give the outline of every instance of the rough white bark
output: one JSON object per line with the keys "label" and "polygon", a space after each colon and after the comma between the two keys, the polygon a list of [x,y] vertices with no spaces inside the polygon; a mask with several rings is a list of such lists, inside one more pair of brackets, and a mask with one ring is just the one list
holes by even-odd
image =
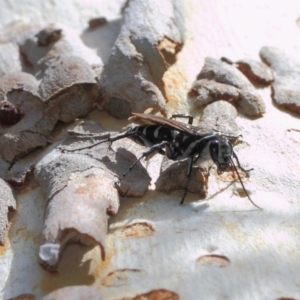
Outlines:
{"label": "rough white bark", "polygon": [[[174,193],[169,196],[152,190],[141,199],[122,201],[118,215],[110,220],[109,231],[106,240],[106,261],[102,262],[99,248],[95,247],[89,250],[71,244],[66,250],[60,265],[60,275],[56,278],[43,274],[36,260],[39,244],[39,236],[43,223],[44,204],[42,194],[33,181],[18,196],[18,212],[13,219],[9,234],[9,242],[1,250],[1,269],[0,284],[1,296],[6,299],[25,293],[33,293],[39,298],[65,285],[92,284],[101,292],[104,299],[134,298],[139,295],[166,295],[170,298],[191,299],[199,298],[208,299],[262,299],[299,298],[300,292],[298,279],[300,266],[299,247],[299,188],[300,150],[299,118],[274,106],[268,89],[258,90],[266,105],[266,112],[262,118],[249,119],[239,114],[235,120],[243,136],[243,143],[237,145],[236,150],[243,166],[255,168],[250,177],[244,179],[245,187],[255,202],[263,207],[263,211],[256,211],[243,195],[241,187],[229,174],[217,175],[214,168],[210,172],[206,202],[198,202],[199,198],[190,194],[186,205],[182,207],[178,203],[181,195]],[[174,112],[198,114],[198,110],[188,111],[186,97],[202,67],[206,56],[217,58],[224,56],[236,61],[242,58],[259,59],[258,53],[262,46],[269,45],[297,55],[300,49],[299,28],[296,21],[299,16],[298,1],[288,0],[283,2],[267,0],[253,1],[192,1],[185,1],[183,12],[187,18],[185,38],[185,45],[177,56],[177,61],[164,73],[165,92],[169,101],[166,106],[169,114]],[[2,0],[0,14],[2,28],[14,21],[31,23],[35,19],[46,25],[54,21],[63,22],[74,27],[84,37],[88,37],[85,31],[89,19],[96,17],[95,10],[100,16],[108,16],[108,27],[94,29],[104,36],[109,33],[116,38],[117,21],[109,22],[118,17],[121,4],[117,1],[84,2],[12,1]],[[114,128],[123,126],[105,115],[93,113],[90,117]],[[151,176],[157,171],[158,157],[148,162]],[[99,45],[98,53],[109,53],[103,42],[103,50]]]}

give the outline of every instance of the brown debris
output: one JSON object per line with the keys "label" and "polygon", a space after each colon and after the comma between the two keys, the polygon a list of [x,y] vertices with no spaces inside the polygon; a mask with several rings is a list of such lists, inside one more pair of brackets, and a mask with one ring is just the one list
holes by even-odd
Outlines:
{"label": "brown debris", "polygon": [[69,56],[59,59],[55,60],[47,69],[45,73],[42,81],[39,87],[39,93],[44,101],[49,101],[49,99],[53,99],[56,95],[60,94],[72,86],[80,84],[94,84],[96,83],[93,72],[90,66],[82,59],[78,57],[74,56]]}
{"label": "brown debris", "polygon": [[42,234],[39,256],[41,265],[49,272],[56,272],[61,253],[67,244],[73,242],[79,242],[88,246],[92,244],[100,245],[101,249],[101,256],[103,261],[105,258],[105,240],[107,229],[107,222],[108,220],[107,211],[109,207],[111,214],[117,212],[119,206],[117,192],[111,183],[113,179],[105,171],[80,172],[80,176],[69,181],[67,186],[53,196],[48,205],[45,212],[45,222]]}
{"label": "brown debris", "polygon": [[11,103],[11,102],[5,100],[0,102],[0,123],[4,125],[13,125],[20,121],[22,114],[18,108],[18,107]]}
{"label": "brown debris", "polygon": [[118,269],[111,272],[105,276],[101,282],[103,286],[112,287],[116,287],[121,286],[132,283],[136,283],[145,279],[147,275],[147,272],[143,270],[139,269]]}
{"label": "brown debris", "polygon": [[19,88],[15,88],[15,80],[12,75],[7,75],[12,79],[8,82],[6,76],[0,79],[0,87],[3,82],[12,84],[11,88],[5,84],[2,90],[10,90],[6,93],[5,97],[12,106],[17,107],[22,117],[17,123],[12,126],[0,126],[0,142],[1,146],[0,150],[0,154],[4,160],[11,163],[17,159],[23,157],[32,151],[39,147],[43,147],[47,144],[49,135],[57,121],[57,116],[55,110],[47,109],[46,105],[42,103],[40,99],[37,95],[37,85],[32,84],[32,75],[25,76],[19,73],[20,74],[15,74],[17,79],[20,78],[30,78],[27,85],[20,83]]}
{"label": "brown debris", "polygon": [[239,129],[235,121],[237,116],[237,112],[234,106],[226,101],[221,100],[210,104],[204,109],[200,120],[199,125],[204,127],[211,128],[225,134],[233,136],[239,136]]}
{"label": "brown debris", "polygon": [[36,299],[35,295],[26,293],[27,294],[21,294],[15,297],[7,299],[8,300],[34,300]]}
{"label": "brown debris", "polygon": [[196,261],[202,265],[209,265],[221,267],[228,267],[226,266],[230,265],[230,261],[226,256],[214,254],[210,254],[206,255],[203,255],[198,258],[197,259]]}
{"label": "brown debris", "polygon": [[233,103],[238,100],[240,94],[238,88],[236,88],[227,84],[219,83],[213,80],[201,79],[194,82],[193,86],[189,93],[189,94],[193,99],[194,103],[196,107],[201,107],[218,100],[225,100],[229,102]]}
{"label": "brown debris", "polygon": [[85,299],[94,300],[101,300],[102,298],[100,291],[95,288],[96,287],[83,285],[81,286],[70,286],[61,288],[54,291],[43,297],[42,300],[66,300],[70,299],[75,300],[87,300]]}
{"label": "brown debris", "polygon": [[4,180],[0,178],[0,245],[4,245],[6,240],[6,231],[9,223],[8,220],[8,212],[14,210],[16,210],[16,201],[11,188]]}
{"label": "brown debris", "polygon": [[96,83],[95,76],[90,66],[82,58],[70,56],[68,57],[64,57],[53,62],[46,71],[39,87],[39,93],[44,102],[52,101],[49,105],[51,107],[60,108],[58,119],[63,122],[71,122],[76,118],[85,116],[94,106],[92,105],[96,102],[98,95],[98,87]]}
{"label": "brown debris", "polygon": [[[16,190],[20,190],[23,189],[28,179],[32,173],[32,166],[31,168],[23,169],[19,174],[15,174],[12,172],[7,176],[9,184]],[[16,165],[15,163],[14,166]]]}
{"label": "brown debris", "polygon": [[[21,48],[26,58],[42,79],[40,84],[34,76],[24,72],[10,73],[0,78],[0,100],[2,104],[0,108],[0,141],[1,145],[0,154],[3,160],[12,163],[40,147],[45,147],[50,140],[50,135],[57,121],[70,122],[79,117],[83,117],[93,109],[99,93],[94,71],[88,62],[81,58],[71,54],[81,53],[84,47],[71,51],[66,50],[74,44],[69,43],[70,36],[64,36],[54,44],[41,47],[37,44],[36,38],[29,38]],[[51,32],[56,36],[61,29],[51,25],[40,32],[39,38],[47,32]],[[82,57],[90,57],[89,51]],[[66,34],[70,33],[67,29]]]}
{"label": "brown debris", "polygon": [[179,300],[180,298],[178,294],[174,292],[164,289],[158,289],[156,290],[152,290],[146,293],[142,294],[132,297],[126,297],[119,300]]}
{"label": "brown debris", "polygon": [[[119,196],[114,184],[119,176],[136,160],[135,156],[127,150],[118,147],[127,147],[128,142],[133,143],[129,139],[123,140],[120,146],[115,142],[112,146],[112,150],[108,149],[109,143],[105,143],[89,148],[76,151],[76,149],[93,145],[94,139],[89,133],[93,132],[100,134],[103,130],[97,123],[89,122],[82,122],[71,132],[83,135],[86,131],[88,138],[78,141],[78,137],[71,137],[66,140],[63,154],[57,149],[47,154],[36,166],[35,176],[48,203],[45,213],[45,221],[42,236],[39,256],[41,265],[49,272],[56,272],[62,251],[68,243],[79,240],[84,244],[96,244],[100,246],[103,261],[105,257],[105,240],[107,228],[108,215],[116,215],[119,205]],[[150,178],[145,169],[138,165],[122,181],[121,188],[125,182],[127,195],[137,197],[143,195],[147,190],[150,182]]]}
{"label": "brown debris", "polygon": [[263,61],[271,67],[274,71],[274,81],[272,84],[272,97],[276,104],[280,106],[300,114],[300,64],[295,61],[280,50],[276,48],[270,47],[263,47],[260,51],[260,55]]}
{"label": "brown debris", "polygon": [[107,19],[104,17],[97,17],[99,18],[94,18],[90,20],[89,21],[89,27],[90,29],[94,29],[103,25],[107,23]]}
{"label": "brown debris", "polygon": [[59,40],[62,36],[62,29],[58,28],[53,24],[54,25],[50,25],[42,30],[37,34],[36,34],[38,46],[47,46]]}
{"label": "brown debris", "polygon": [[254,84],[257,85],[266,86],[270,85],[273,80],[273,75],[272,71],[268,66],[261,62],[250,59],[244,59],[236,62],[235,64],[238,69]]}
{"label": "brown debris", "polygon": [[7,93],[14,90],[22,90],[30,93],[36,96],[38,96],[38,82],[35,77],[28,73],[22,72],[17,72],[13,73],[10,73],[0,78],[0,97],[4,99],[5,98]]}
{"label": "brown debris", "polygon": [[221,57],[220,59],[221,61],[226,63],[230,65],[233,65],[234,63],[232,60],[226,57]]}
{"label": "brown debris", "polygon": [[7,181],[15,190],[19,190],[23,189],[26,185],[33,171],[34,166],[39,159],[39,155],[42,153],[43,149],[39,149],[27,155],[23,158],[19,159],[12,164],[6,162],[0,157],[0,177]]}
{"label": "brown debris", "polygon": [[130,238],[145,237],[150,236],[154,234],[155,230],[152,224],[148,222],[134,222],[136,223],[129,224],[123,227],[121,232],[121,236],[126,238]]}
{"label": "brown debris", "polygon": [[[210,102],[218,100],[222,97],[222,92],[224,96],[223,100],[233,101],[236,106],[238,107],[239,111],[249,116],[261,116],[265,111],[265,106],[262,99],[253,86],[245,76],[233,66],[229,64],[213,58],[207,57],[204,65],[200,73],[197,77],[197,80],[190,94],[193,99],[195,96],[198,106],[203,102],[204,105]],[[226,84],[237,89],[232,89],[226,88],[222,85],[218,84]],[[204,96],[203,101],[201,98],[201,92]],[[218,93],[217,91],[218,87],[222,90]],[[216,87],[213,87],[214,83],[218,83]],[[238,92],[238,98],[236,98],[236,92]],[[208,80],[213,82],[208,84]],[[203,82],[205,86],[201,86]],[[199,81],[201,80],[207,80],[205,81]]]}
{"label": "brown debris", "polygon": [[182,36],[179,25],[183,20],[177,20],[179,16],[174,3],[170,0],[163,1],[163,6],[159,0],[151,1],[130,0],[126,4],[123,16],[123,25],[119,36],[116,41],[108,62],[105,66],[99,83],[104,102],[104,109],[117,118],[128,118],[132,112],[143,112],[149,108],[156,109],[165,115],[165,88],[163,80],[163,76],[167,69],[169,64],[175,61],[177,52],[179,51],[183,42]]}
{"label": "brown debris", "polygon": [[[51,64],[59,59],[64,60],[65,57],[78,57],[84,60],[89,66],[94,65],[102,65],[101,58],[95,54],[92,50],[85,46],[76,32],[70,28],[62,25],[51,24],[48,26],[43,28],[36,34],[27,39],[20,47],[20,50],[27,64],[31,65],[31,72],[41,79],[45,71]],[[47,45],[40,46],[39,41],[35,36],[44,36],[46,31],[49,33],[56,32],[55,37],[61,37],[53,43],[53,41]],[[63,32],[63,35],[59,36],[58,31]]]}
{"label": "brown debris", "polygon": [[174,41],[166,37],[164,39],[159,42],[157,46],[157,50],[162,54],[167,64],[171,65],[175,63],[176,61],[176,54],[181,50],[182,46],[182,44],[175,43]]}
{"label": "brown debris", "polygon": [[[162,191],[168,193],[178,190],[183,190],[185,187],[188,164],[187,160],[181,161],[175,161],[165,159],[162,164],[161,168],[161,172],[159,177],[155,184],[157,190]],[[207,194],[208,186],[208,178],[209,174],[207,169],[196,165],[193,168],[190,180],[188,186],[188,191],[192,193],[197,193],[201,198],[205,198]]]}
{"label": "brown debris", "polygon": [[197,77],[197,80],[202,79],[214,80],[217,82],[227,84],[235,87],[239,89],[249,89],[253,88],[252,84],[235,68],[230,65],[219,60],[211,57],[205,57],[205,63],[201,71]]}
{"label": "brown debris", "polygon": [[20,158],[25,156],[34,150],[39,147],[44,147],[48,142],[49,136],[57,121],[58,115],[55,109],[47,109],[46,105],[41,102],[40,98],[36,96],[37,92],[33,90],[31,92],[24,90],[22,85],[22,87],[18,89],[13,89],[6,94],[7,101],[9,101],[14,106],[18,108],[22,115],[22,117],[17,123],[12,126],[4,126],[0,127],[0,142],[1,146],[0,150],[0,154],[4,160],[11,163]]}

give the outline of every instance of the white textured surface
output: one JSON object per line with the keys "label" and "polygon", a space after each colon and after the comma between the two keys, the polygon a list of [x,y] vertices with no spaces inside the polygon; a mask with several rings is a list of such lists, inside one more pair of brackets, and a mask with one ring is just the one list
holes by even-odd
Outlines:
{"label": "white textured surface", "polygon": [[[153,289],[164,288],[178,293],[181,299],[276,299],[282,297],[300,298],[299,276],[300,264],[300,229],[299,225],[300,201],[299,193],[300,187],[300,132],[286,130],[291,128],[300,129],[299,117],[278,109],[272,104],[269,89],[260,90],[266,103],[267,111],[264,117],[254,120],[238,117],[237,121],[244,138],[244,143],[235,148],[242,164],[255,169],[245,184],[253,200],[265,210],[255,211],[247,199],[236,196],[236,190],[241,185],[223,181],[212,171],[209,181],[209,194],[205,202],[187,202],[183,207],[179,205],[179,193],[169,196],[151,192],[142,200],[125,200],[117,217],[111,219],[107,245],[108,256],[105,263],[95,260],[90,263],[88,271],[84,268],[78,268],[87,273],[86,277],[78,275],[73,281],[66,280],[64,271],[60,277],[51,277],[43,273],[37,264],[38,235],[42,227],[43,201],[38,189],[19,196],[18,212],[13,219],[7,248],[0,257],[0,288],[4,299],[23,293],[32,292],[39,296],[62,285],[94,283],[90,277],[96,277],[94,284],[100,290],[105,299],[115,299],[147,292]],[[200,1],[194,0],[192,4],[186,3],[186,14],[189,18],[185,48],[179,53],[176,65],[172,66],[165,76],[169,98],[169,111],[184,111],[188,105],[182,104],[188,89],[201,68],[205,56],[219,57],[226,56],[233,60],[244,58],[258,59],[258,51],[263,45],[276,46],[289,53],[300,53],[299,28],[296,21],[299,16],[298,1],[276,1],[268,0],[242,1],[236,0]],[[122,1],[17,1],[0,1],[0,28],[14,21],[62,22],[80,31],[85,27],[88,19],[100,15],[113,19],[117,18]],[[122,234],[123,226],[141,221],[151,224],[155,231],[150,236],[125,238]],[[103,285],[103,278],[116,269],[141,269],[139,278],[129,272],[124,284]],[[197,261],[199,257],[208,253],[226,256],[230,263],[225,267]],[[107,56],[108,50],[97,49],[98,43],[87,40],[86,44]],[[83,256],[83,262],[89,257],[98,253],[95,249]],[[115,36],[117,27],[113,27],[111,35]],[[69,260],[72,264],[74,260],[70,254]],[[107,39],[110,44],[114,39]]]}
{"label": "white textured surface", "polygon": [[7,249],[1,257],[0,260],[1,261],[0,292],[1,299],[7,299],[22,293],[31,293],[36,285],[39,285],[39,282],[42,275],[42,271],[37,262],[38,246],[38,239],[42,226],[44,208],[45,204],[42,195],[36,185],[33,191],[29,190],[22,195],[19,196],[17,200],[17,212],[13,218],[11,227],[9,233],[9,239]]}
{"label": "white textured surface", "polygon": [[89,19],[104,16],[109,20],[116,19],[119,15],[122,6],[125,0],[104,1],[106,0],[88,0],[84,1],[78,0],[67,1],[51,0],[46,1],[26,0],[21,1],[13,0],[1,0],[1,29],[15,22],[30,23],[34,22],[46,24],[56,22],[63,23],[70,26],[75,29],[80,30],[85,28]]}

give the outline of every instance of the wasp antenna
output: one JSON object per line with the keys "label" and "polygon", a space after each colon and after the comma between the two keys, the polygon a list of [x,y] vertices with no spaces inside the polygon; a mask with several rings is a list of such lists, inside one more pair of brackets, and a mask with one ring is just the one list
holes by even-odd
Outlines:
{"label": "wasp antenna", "polygon": [[63,147],[62,152],[73,152],[86,149],[90,149],[96,146],[105,142],[106,142],[110,141],[106,139],[106,140],[95,143],[91,144],[93,145],[81,147],[73,149],[64,149]]}
{"label": "wasp antenna", "polygon": [[262,210],[262,208],[253,202],[253,201],[250,197],[243,183],[239,173],[231,157],[229,157],[230,160],[235,172],[237,173],[238,177],[243,189],[249,200],[252,204],[254,206],[260,210]]}
{"label": "wasp antenna", "polygon": [[233,150],[233,156],[236,160],[239,168],[243,171],[247,173],[253,170],[253,168],[247,170],[243,168],[240,164],[239,160],[235,152]]}
{"label": "wasp antenna", "polygon": [[130,132],[126,131],[124,132],[112,137],[111,138],[110,133],[104,135],[102,136],[106,138],[105,139],[98,142],[91,144],[93,145],[81,147],[75,149],[65,150],[68,152],[72,152],[80,150],[89,149],[90,149],[98,145],[103,143],[108,142],[110,143],[109,148],[110,149],[113,142],[120,139],[132,136],[133,135],[137,133],[135,132]]}

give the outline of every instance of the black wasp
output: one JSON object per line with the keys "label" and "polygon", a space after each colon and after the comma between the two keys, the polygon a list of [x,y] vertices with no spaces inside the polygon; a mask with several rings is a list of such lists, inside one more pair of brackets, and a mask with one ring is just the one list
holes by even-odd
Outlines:
{"label": "black wasp", "polygon": [[251,171],[242,168],[230,142],[227,138],[237,138],[226,135],[214,130],[207,131],[200,127],[191,125],[194,117],[182,115],[173,115],[172,118],[177,117],[188,118],[188,124],[183,123],[175,120],[143,113],[133,113],[133,116],[138,118],[144,124],[138,125],[134,124],[130,125],[121,133],[96,143],[91,146],[75,149],[73,150],[79,150],[94,147],[95,145],[107,142],[111,143],[117,140],[128,137],[137,143],[143,146],[149,147],[149,150],[144,152],[130,167],[122,176],[123,178],[142,158],[146,157],[152,153],[157,152],[175,161],[183,159],[188,159],[187,177],[184,193],[181,202],[182,205],[187,193],[189,180],[191,175],[192,169],[197,160],[209,154],[214,163],[217,165],[218,172],[223,172],[230,166],[232,166],[237,175],[245,193],[252,204],[256,207],[260,209],[251,199],[245,188],[239,173],[232,159],[235,158],[239,168],[245,172]]}

